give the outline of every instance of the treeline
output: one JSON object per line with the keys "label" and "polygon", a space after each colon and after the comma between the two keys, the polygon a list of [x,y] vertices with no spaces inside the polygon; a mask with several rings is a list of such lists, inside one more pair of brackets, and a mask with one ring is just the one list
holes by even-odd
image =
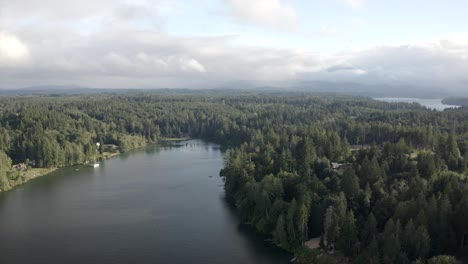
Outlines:
{"label": "treeline", "polygon": [[102,151],[101,147],[107,144],[116,144],[123,151],[150,142],[156,142],[163,137],[179,137],[185,135],[212,140],[230,148],[223,171],[227,197],[236,206],[245,221],[286,249],[294,251],[310,238],[321,237],[321,247],[327,251],[337,250],[357,263],[407,263],[425,260],[436,255],[453,254],[466,243],[468,216],[467,164],[468,156],[468,110],[460,109],[435,112],[414,104],[378,102],[367,98],[309,94],[305,93],[217,93],[213,95],[188,91],[176,94],[166,92],[138,93],[108,95],[0,97],[0,189],[4,189],[8,181],[14,180],[8,171],[12,163],[33,162],[40,167],[73,165],[90,160]]}
{"label": "treeline", "polygon": [[446,98],[442,100],[443,105],[444,104],[451,105],[465,106],[468,106],[468,97],[452,97],[450,98]]}
{"label": "treeline", "polygon": [[[251,130],[247,140],[239,146],[229,151],[222,174],[226,180],[226,192],[229,198],[238,208],[242,217],[260,232],[272,236],[275,242],[284,248],[293,251],[310,238],[321,236],[321,248],[328,250],[338,250],[356,263],[423,263],[430,257],[446,254],[454,254],[465,245],[468,231],[468,196],[467,175],[468,145],[467,128],[468,114],[466,110],[439,112],[415,109],[389,109],[387,104],[378,105],[357,100],[342,100],[335,98],[332,108],[325,100],[314,104],[315,109],[303,114],[304,106],[300,104],[289,104],[284,110],[278,105],[267,114],[249,126]],[[279,122],[270,124],[270,119]]]}

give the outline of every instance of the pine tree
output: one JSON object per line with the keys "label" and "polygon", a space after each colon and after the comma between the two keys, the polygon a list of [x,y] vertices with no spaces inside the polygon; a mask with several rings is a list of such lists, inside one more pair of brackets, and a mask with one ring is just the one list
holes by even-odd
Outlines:
{"label": "pine tree", "polygon": [[7,172],[11,167],[11,159],[2,151],[0,151],[0,191],[5,191],[10,189],[10,183],[7,176]]}
{"label": "pine tree", "polygon": [[298,238],[296,230],[296,226],[295,217],[297,209],[297,203],[295,199],[293,199],[289,206],[288,211],[287,218],[286,216],[287,231],[289,242],[290,245],[294,247],[298,245]]}
{"label": "pine tree", "polygon": [[411,246],[414,251],[414,256],[412,257],[416,258],[425,259],[427,256],[430,250],[430,238],[429,234],[424,226],[419,226],[416,231],[414,235],[413,242]]}
{"label": "pine tree", "polygon": [[324,231],[323,238],[324,246],[327,248],[334,247],[336,240],[339,235],[340,230],[338,221],[337,220],[337,215],[333,206],[329,206],[326,210],[324,218]]}
{"label": "pine tree", "polygon": [[468,216],[468,193],[465,192],[462,199],[459,204],[454,216],[456,229],[460,237],[460,246],[463,247],[466,242],[465,240],[465,236],[468,232],[468,220],[467,222]]}
{"label": "pine tree", "polygon": [[409,259],[416,259],[416,253],[414,247],[414,241],[416,229],[415,228],[414,223],[412,219],[410,219],[407,223],[405,227],[402,239],[402,245],[406,252]]}
{"label": "pine tree", "polygon": [[383,251],[382,257],[383,259],[383,263],[389,264],[396,263],[399,258],[400,254],[400,242],[398,236],[398,230],[397,226],[394,221],[391,219],[386,223],[382,239],[383,243],[382,249]]}
{"label": "pine tree", "polygon": [[289,247],[287,235],[285,228],[285,225],[284,216],[281,214],[278,218],[275,229],[273,233],[274,242],[286,248],[288,248]]}
{"label": "pine tree", "polygon": [[343,174],[341,184],[343,191],[348,199],[351,200],[355,199],[359,195],[360,189],[359,184],[359,180],[355,173],[353,168],[352,167],[348,167]]}
{"label": "pine tree", "polygon": [[338,242],[339,248],[346,256],[351,257],[355,254],[356,250],[357,234],[355,223],[355,220],[354,213],[352,210],[348,211],[344,220],[342,223],[340,230],[340,237]]}
{"label": "pine tree", "polygon": [[363,229],[361,233],[361,243],[362,243],[364,247],[369,245],[374,237],[378,234],[377,225],[377,223],[373,213],[370,213],[367,218],[367,220],[363,227]]}
{"label": "pine tree", "polygon": [[436,173],[436,169],[435,162],[434,158],[432,154],[427,152],[420,152],[418,156],[417,161],[417,165],[420,176],[424,178],[429,179]]}
{"label": "pine tree", "polygon": [[297,224],[298,236],[301,243],[302,243],[307,240],[308,236],[308,224],[309,212],[308,207],[304,204],[306,203],[303,203],[298,207]]}
{"label": "pine tree", "polygon": [[369,245],[354,259],[353,263],[358,264],[379,264],[381,263],[380,258],[379,248],[377,240],[374,236]]}

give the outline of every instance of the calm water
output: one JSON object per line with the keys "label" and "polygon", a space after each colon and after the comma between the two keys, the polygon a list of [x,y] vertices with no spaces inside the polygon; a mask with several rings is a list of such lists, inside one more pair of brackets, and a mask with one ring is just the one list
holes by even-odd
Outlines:
{"label": "calm water", "polygon": [[274,246],[269,244],[245,226],[241,226],[235,213],[224,201],[223,181],[218,175],[223,163],[223,155],[218,146],[197,140],[192,140],[168,146],[152,146],[102,162],[100,168],[82,167],[64,168],[49,175],[32,181],[12,191],[0,195],[0,263],[94,263],[98,264],[115,263],[237,263],[288,263],[291,257]]}
{"label": "calm water", "polygon": [[417,103],[430,109],[434,109],[438,111],[443,111],[444,109],[453,108],[457,108],[460,106],[454,105],[446,105],[442,103],[442,99],[431,99],[411,98],[391,98],[388,97],[384,98],[375,98],[373,99],[388,102],[394,102]]}

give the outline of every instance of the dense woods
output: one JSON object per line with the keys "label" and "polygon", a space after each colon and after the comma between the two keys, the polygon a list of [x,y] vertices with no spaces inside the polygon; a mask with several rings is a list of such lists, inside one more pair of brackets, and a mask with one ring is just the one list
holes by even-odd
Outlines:
{"label": "dense woods", "polygon": [[[239,213],[244,221],[285,249],[302,253],[303,243],[311,238],[320,237],[321,248],[326,252],[338,251],[339,255],[359,263],[451,263],[450,255],[455,254],[468,244],[468,109],[464,108],[435,112],[414,104],[377,102],[368,98],[333,95],[319,95],[299,93],[213,93],[182,92],[178,93],[142,93],[63,96],[28,96],[0,98],[0,190],[7,190],[22,178],[10,165],[23,162],[38,167],[58,167],[84,163],[101,154],[105,145],[116,145],[123,151],[168,137],[190,136],[210,140],[228,147],[224,169],[220,173],[225,179],[226,198],[238,208]],[[319,255],[309,254],[309,261],[320,261]]]}

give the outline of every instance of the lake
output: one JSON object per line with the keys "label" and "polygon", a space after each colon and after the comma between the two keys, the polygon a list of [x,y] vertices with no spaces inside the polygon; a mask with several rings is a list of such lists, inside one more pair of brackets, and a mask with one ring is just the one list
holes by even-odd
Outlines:
{"label": "lake", "polygon": [[376,100],[388,102],[394,102],[417,103],[430,109],[434,109],[438,111],[443,111],[444,109],[453,108],[457,108],[461,106],[453,105],[447,105],[442,103],[442,99],[431,99],[411,98],[395,98],[385,97],[383,98],[373,98]]}
{"label": "lake", "polygon": [[99,168],[79,166],[59,169],[51,174],[35,179],[9,192],[0,194],[0,263],[94,263],[99,264],[114,263],[228,263],[267,263],[271,264],[288,263],[292,256],[266,241],[247,226],[241,225],[234,209],[226,203],[224,197],[223,180],[218,175],[223,165],[223,153],[218,145],[198,140],[190,140],[161,146],[155,145],[120,155],[101,163]]}

